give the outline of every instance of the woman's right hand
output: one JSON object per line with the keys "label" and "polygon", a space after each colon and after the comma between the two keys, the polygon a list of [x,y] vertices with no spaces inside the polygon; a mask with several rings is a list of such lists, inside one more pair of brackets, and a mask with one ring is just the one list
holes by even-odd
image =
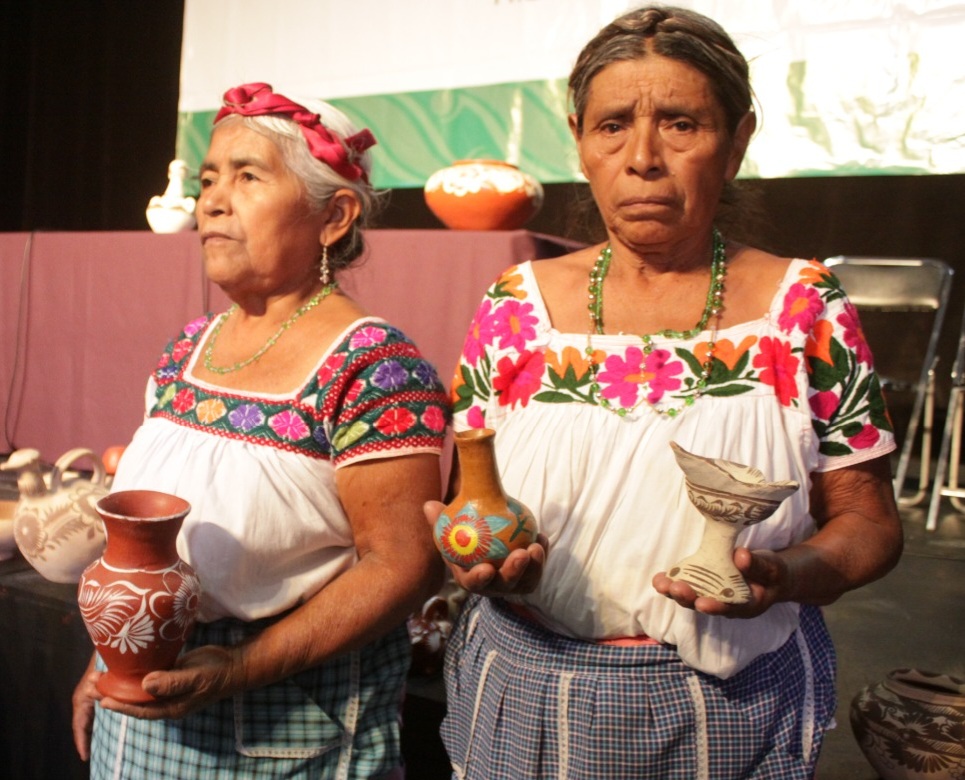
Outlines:
{"label": "woman's right hand", "polygon": [[[515,550],[497,566],[487,562],[480,563],[467,570],[446,561],[456,583],[469,592],[489,596],[498,596],[529,593],[535,589],[541,579],[548,549],[547,539],[540,533],[536,542],[525,548]],[[437,501],[428,501],[424,506],[425,514],[430,527],[434,528],[437,520],[445,505]]]}
{"label": "woman's right hand", "polygon": [[94,655],[74,691],[72,698],[72,728],[75,747],[81,759],[86,762],[90,757],[91,736],[93,727],[95,703],[103,698],[102,694],[96,689],[96,682],[102,673],[95,668],[96,655]]}

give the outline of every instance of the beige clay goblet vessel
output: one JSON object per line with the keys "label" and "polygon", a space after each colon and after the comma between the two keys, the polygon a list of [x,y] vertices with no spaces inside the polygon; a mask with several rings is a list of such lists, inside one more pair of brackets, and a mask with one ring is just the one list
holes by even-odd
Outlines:
{"label": "beige clay goblet vessel", "polygon": [[796,481],[767,482],[760,469],[721,459],[698,456],[671,442],[677,462],[684,473],[689,499],[705,519],[702,539],[697,551],[668,569],[667,575],[671,580],[687,582],[699,595],[713,598],[724,603],[743,604],[750,600],[750,588],[733,562],[733,553],[737,537],[745,527],[764,521],[774,513],[783,501],[800,487]]}

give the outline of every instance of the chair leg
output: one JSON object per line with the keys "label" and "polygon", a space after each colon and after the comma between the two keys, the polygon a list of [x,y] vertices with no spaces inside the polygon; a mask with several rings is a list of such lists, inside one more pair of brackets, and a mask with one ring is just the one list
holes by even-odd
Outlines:
{"label": "chair leg", "polygon": [[[961,443],[961,425],[963,413],[963,400],[965,400],[965,387],[952,388],[950,396],[946,421],[939,455],[933,479],[932,492],[926,523],[926,531],[936,531],[938,524],[938,517],[942,497],[954,491],[958,494],[957,481]],[[949,462],[950,450],[954,450],[954,458]],[[946,474],[950,487],[946,489]],[[950,475],[953,470],[954,476]]]}
{"label": "chair leg", "polygon": [[[902,506],[916,506],[927,497],[930,478],[930,457],[934,409],[935,379],[935,360],[928,373],[926,386],[917,390],[910,419],[907,426],[894,481],[895,500]],[[920,422],[922,426],[922,440],[920,457],[919,484],[917,492],[910,496],[902,495]]]}

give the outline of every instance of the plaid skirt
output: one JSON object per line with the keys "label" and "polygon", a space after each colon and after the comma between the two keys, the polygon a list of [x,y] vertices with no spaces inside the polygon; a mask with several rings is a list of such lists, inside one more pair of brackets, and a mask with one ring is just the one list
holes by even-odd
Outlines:
{"label": "plaid skirt", "polygon": [[[400,718],[404,682],[409,664],[409,637],[404,625],[373,644],[284,680],[219,702],[179,720],[140,720],[96,707],[90,766],[91,780],[222,778],[336,778],[340,780],[401,777]],[[210,624],[198,624],[186,649],[206,645],[233,645],[262,629],[265,624],[223,620]]]}
{"label": "plaid skirt", "polygon": [[458,780],[642,780],[804,779],[812,777],[825,731],[832,725],[835,706],[835,659],[832,645],[819,608],[802,606],[800,627],[782,648],[761,657],[726,681],[684,666],[671,645],[606,646],[559,636],[513,613],[499,600],[474,597],[467,603],[449,643],[446,662],[448,712],[441,733]]}

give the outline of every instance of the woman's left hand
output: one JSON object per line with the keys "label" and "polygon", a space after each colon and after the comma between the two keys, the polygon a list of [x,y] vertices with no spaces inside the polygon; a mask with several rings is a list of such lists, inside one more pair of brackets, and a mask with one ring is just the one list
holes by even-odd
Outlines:
{"label": "woman's left hand", "polygon": [[142,704],[132,704],[105,697],[99,702],[102,707],[127,715],[144,719],[179,719],[214,702],[232,695],[243,688],[238,659],[240,655],[231,647],[203,646],[182,655],[173,669],[148,673],[142,682],[142,689],[156,697],[155,701]]}
{"label": "woman's left hand", "polygon": [[776,602],[784,600],[782,595],[787,586],[788,568],[777,553],[769,550],[752,551],[741,547],[735,550],[733,560],[750,588],[751,594],[749,601],[743,604],[728,604],[709,597],[699,596],[689,584],[683,581],[673,581],[662,571],[653,577],[652,584],[658,592],[676,601],[679,605],[705,614],[733,618],[751,618],[760,615]]}
{"label": "woman's left hand", "polygon": [[743,618],[759,616],[779,600],[818,605],[829,605],[846,592],[880,578],[897,564],[902,550],[903,534],[892,485],[889,458],[885,455],[856,465],[811,475],[810,513],[818,529],[810,538],[780,551],[735,549],[733,561],[751,588],[751,601],[742,605],[728,605],[706,597],[699,597],[687,583],[670,581],[665,572],[656,574],[651,582],[656,590],[684,607],[712,615]]}

